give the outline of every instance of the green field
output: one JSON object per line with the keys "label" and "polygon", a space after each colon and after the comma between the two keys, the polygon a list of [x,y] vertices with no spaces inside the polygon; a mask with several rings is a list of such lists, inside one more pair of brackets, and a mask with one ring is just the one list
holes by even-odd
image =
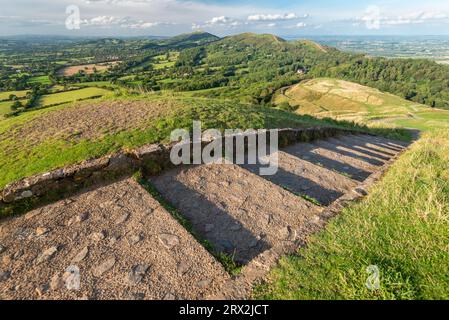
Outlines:
{"label": "green field", "polygon": [[[257,287],[254,292],[254,298],[262,299],[449,299],[449,252],[448,248],[449,226],[449,130],[442,130],[426,132],[423,137],[393,165],[381,182],[377,184],[366,199],[345,209],[321,232],[312,237],[307,247],[299,250],[297,255],[285,257],[271,273],[268,282]],[[370,291],[365,283],[373,271],[367,271],[368,266],[376,266],[379,271],[380,288]]]}
{"label": "green field", "polygon": [[169,54],[168,61],[166,55],[160,55],[153,58],[153,68],[157,70],[166,68],[170,68],[174,66],[179,55],[179,53],[177,52],[170,52]]}
{"label": "green field", "polygon": [[12,101],[3,101],[5,102],[0,102],[0,120],[1,118],[1,117],[10,112],[11,112],[11,107],[13,103]]}
{"label": "green field", "polygon": [[69,91],[45,95],[41,97],[38,103],[38,106],[48,106],[70,102],[76,101],[78,100],[82,100],[94,97],[103,96],[111,93],[111,91],[105,89],[99,88],[91,87],[89,88],[81,88],[83,89]]}
{"label": "green field", "polygon": [[28,81],[29,84],[33,84],[37,83],[45,85],[47,85],[51,84],[51,82],[48,76],[37,76],[35,77],[31,77]]}
{"label": "green field", "polygon": [[109,81],[91,81],[93,82],[89,82],[77,83],[71,84],[71,86],[76,87],[93,87],[104,88],[115,89],[120,87],[119,85],[113,84]]}
{"label": "green field", "polygon": [[26,95],[28,91],[26,90],[22,90],[20,91],[12,91],[0,92],[0,100],[8,100],[10,95],[12,94],[18,97],[19,98],[24,98]]}
{"label": "green field", "polygon": [[449,111],[430,108],[375,89],[350,82],[334,79],[320,78],[304,82],[277,93],[274,99],[276,106],[287,102],[295,109],[298,114],[308,114],[322,118],[327,117],[373,125],[387,125],[414,128],[425,130],[436,128],[449,128]]}

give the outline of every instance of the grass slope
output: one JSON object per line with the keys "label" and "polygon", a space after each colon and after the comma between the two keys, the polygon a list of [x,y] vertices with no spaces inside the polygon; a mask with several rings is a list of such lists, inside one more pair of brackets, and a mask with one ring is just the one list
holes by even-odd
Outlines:
{"label": "grass slope", "polygon": [[[395,163],[383,179],[365,200],[346,209],[328,225],[325,231],[313,236],[307,248],[299,251],[297,255],[284,258],[271,273],[269,283],[256,288],[254,297],[266,299],[449,299],[449,249],[448,245],[449,231],[449,130],[441,130],[426,133],[414,146]],[[371,265],[376,265],[380,272],[380,289],[373,291],[367,289],[366,284],[368,275],[366,268]]]}
{"label": "grass slope", "polygon": [[[201,120],[204,129],[211,128],[224,129],[228,128],[255,129],[264,128],[307,127],[319,125],[339,126],[362,130],[366,128],[356,127],[349,123],[339,123],[329,120],[321,120],[307,116],[302,116],[271,108],[221,101],[193,98],[171,99],[131,97],[126,96],[116,100],[104,99],[99,102],[56,106],[29,112],[20,116],[6,119],[0,122],[0,166],[2,174],[0,176],[0,188],[11,182],[27,176],[114,152],[122,148],[131,148],[150,143],[166,141],[172,130],[179,128],[191,128],[193,120]],[[133,101],[145,104],[137,109],[130,109],[131,114],[124,113],[122,103]],[[389,134],[396,138],[407,137],[402,131],[377,131],[383,134]],[[73,118],[77,108],[84,110],[79,117]],[[152,110],[156,101],[160,110]],[[137,114],[138,119],[130,120],[132,116]],[[100,105],[105,103],[109,105],[106,109]],[[95,119],[91,119],[90,113],[95,114]],[[90,126],[82,125],[89,120]],[[128,127],[119,127],[122,122]],[[69,121],[70,125],[60,125]],[[94,132],[87,135],[87,131]]]}
{"label": "grass slope", "polygon": [[313,115],[319,117],[330,117],[341,120],[347,120],[374,125],[383,124],[389,124],[393,126],[409,127],[424,130],[432,128],[449,128],[449,111],[430,108],[372,88],[341,80],[324,78],[320,78],[298,84],[280,92],[275,96],[274,101],[277,105],[287,102],[293,107],[297,109],[296,113]]}

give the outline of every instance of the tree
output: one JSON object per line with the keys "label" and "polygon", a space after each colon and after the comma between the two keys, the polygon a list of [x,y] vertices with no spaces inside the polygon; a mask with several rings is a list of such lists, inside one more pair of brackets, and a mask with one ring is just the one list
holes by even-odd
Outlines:
{"label": "tree", "polygon": [[12,104],[11,109],[15,111],[18,110],[18,109],[23,107],[22,103],[20,102],[22,101],[17,100]]}

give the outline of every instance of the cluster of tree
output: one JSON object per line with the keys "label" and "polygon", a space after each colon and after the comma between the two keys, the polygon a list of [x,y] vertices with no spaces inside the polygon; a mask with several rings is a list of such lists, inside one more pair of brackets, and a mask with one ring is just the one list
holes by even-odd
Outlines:
{"label": "cluster of tree", "polygon": [[197,48],[193,48],[187,49],[181,52],[175,65],[175,67],[179,68],[184,67],[190,68],[197,66],[205,56],[206,51],[204,47],[195,47]]}
{"label": "cluster of tree", "polygon": [[350,80],[401,96],[406,99],[438,108],[449,108],[449,67],[441,65],[428,60],[372,58],[360,57],[342,65],[327,69],[316,70],[316,74]]}

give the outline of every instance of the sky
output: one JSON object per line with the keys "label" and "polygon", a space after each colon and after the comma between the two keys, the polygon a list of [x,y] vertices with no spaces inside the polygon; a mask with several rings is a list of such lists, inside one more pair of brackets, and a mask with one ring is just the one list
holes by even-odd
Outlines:
{"label": "sky", "polygon": [[89,36],[168,36],[195,31],[205,31],[221,36],[245,32],[270,33],[282,36],[352,35],[449,35],[449,0],[443,0],[325,0],[253,0],[247,1],[225,0],[35,0],[0,0],[0,36],[26,34]]}

